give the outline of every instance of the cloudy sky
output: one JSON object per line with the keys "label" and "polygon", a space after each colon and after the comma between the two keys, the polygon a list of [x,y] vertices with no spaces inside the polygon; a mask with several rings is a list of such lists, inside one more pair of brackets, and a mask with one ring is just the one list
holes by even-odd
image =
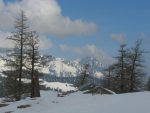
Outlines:
{"label": "cloudy sky", "polygon": [[[111,61],[111,57],[116,56],[120,44],[127,43],[130,48],[138,38],[143,38],[144,42],[143,48],[150,52],[150,45],[149,47],[150,39],[150,6],[149,8],[150,1],[146,0],[0,0],[0,48],[11,47],[12,43],[4,39],[13,31],[14,20],[18,14],[20,10],[24,10],[29,21],[31,29],[35,30],[39,33],[41,42],[40,43],[41,49],[45,52],[53,55],[57,57],[62,57],[70,59],[74,59],[79,58],[86,56],[100,56],[102,55]],[[145,55],[146,59],[146,63],[150,71],[150,63],[149,58],[150,54]]]}

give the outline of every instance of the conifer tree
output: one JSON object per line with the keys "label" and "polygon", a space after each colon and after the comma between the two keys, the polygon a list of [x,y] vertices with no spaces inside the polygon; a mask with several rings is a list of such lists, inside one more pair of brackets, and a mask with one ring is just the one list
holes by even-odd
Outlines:
{"label": "conifer tree", "polygon": [[142,87],[143,80],[144,74],[145,76],[143,61],[144,63],[144,59],[143,54],[145,53],[144,49],[143,51],[141,47],[142,45],[142,40],[137,40],[136,45],[135,43],[135,47],[131,48],[130,54],[129,57],[130,65],[129,69],[130,79],[130,91],[132,92],[138,90]]}
{"label": "conifer tree", "polygon": [[39,97],[40,96],[39,81],[38,68],[40,65],[39,58],[39,56],[40,58],[38,49],[39,47],[39,39],[37,34],[35,33],[37,32],[30,32],[27,40],[27,59],[26,57],[28,65],[29,66],[27,66],[31,73],[31,98],[35,97]]}
{"label": "conifer tree", "polygon": [[79,87],[83,85],[88,82],[89,72],[89,65],[87,64],[86,63],[83,67],[82,71],[79,77],[78,78],[76,85]]}
{"label": "conifer tree", "polygon": [[16,78],[15,80],[19,79],[19,83],[17,91],[18,92],[17,95],[17,100],[20,100],[21,95],[22,83],[21,79],[22,79],[23,74],[23,70],[25,55],[25,50],[24,52],[27,37],[28,35],[28,29],[27,20],[28,20],[26,16],[25,15],[24,11],[20,11],[22,12],[19,14],[18,18],[16,18],[14,26],[15,30],[15,32],[11,33],[13,34],[6,39],[12,40],[14,44],[14,48],[11,49],[8,54],[9,59],[8,61],[8,65],[9,65],[15,68],[16,72],[17,72],[15,76]]}

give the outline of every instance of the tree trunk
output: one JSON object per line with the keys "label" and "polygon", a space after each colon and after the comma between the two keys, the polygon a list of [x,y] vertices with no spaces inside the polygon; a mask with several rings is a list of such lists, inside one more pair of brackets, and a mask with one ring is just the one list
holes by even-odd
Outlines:
{"label": "tree trunk", "polygon": [[31,85],[31,98],[35,97],[35,81],[34,68],[34,48],[33,46],[32,57],[32,62],[31,66],[32,64],[31,77],[31,82],[32,80]]}

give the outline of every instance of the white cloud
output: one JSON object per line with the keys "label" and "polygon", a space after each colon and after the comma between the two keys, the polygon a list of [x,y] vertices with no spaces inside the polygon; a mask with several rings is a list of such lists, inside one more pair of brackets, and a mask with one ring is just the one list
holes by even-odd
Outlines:
{"label": "white cloud", "polygon": [[53,45],[50,39],[43,35],[40,35],[39,37],[40,41],[39,45],[40,49],[50,49],[52,46]]}
{"label": "white cloud", "polygon": [[13,47],[13,44],[10,40],[6,39],[7,37],[11,35],[9,32],[4,32],[0,31],[0,48],[8,48]]}
{"label": "white cloud", "polygon": [[[80,55],[86,55],[84,56],[93,55],[97,55],[99,52],[99,51],[96,47],[95,45],[87,45],[80,47],[73,47],[66,45],[60,45],[60,49],[64,52],[74,52]],[[96,53],[97,54],[95,54],[95,53]]]}
{"label": "white cloud", "polygon": [[89,35],[93,34],[97,31],[97,27],[95,23],[91,22],[87,22],[80,19],[75,20],[71,20],[69,17],[61,15],[61,8],[57,2],[56,0],[22,0],[19,2],[9,3],[6,5],[5,6],[2,0],[0,0],[0,23],[0,29],[4,28],[8,28],[11,25],[13,25],[13,18],[18,14],[20,10],[24,10],[25,11],[27,16],[30,20],[31,28],[38,31],[38,32],[43,33],[51,34],[56,35],[60,37],[63,37],[73,35]]}
{"label": "white cloud", "polygon": [[112,64],[114,61],[114,59],[109,55],[99,48],[98,48],[94,45],[87,45],[80,47],[74,47],[66,45],[60,45],[60,49],[64,52],[67,52],[68,54],[71,53],[76,54],[80,57],[91,56],[98,58],[103,64]]}
{"label": "white cloud", "polygon": [[120,33],[121,34],[111,34],[110,37],[114,40],[120,43],[120,44],[124,44],[126,41],[124,34]]}

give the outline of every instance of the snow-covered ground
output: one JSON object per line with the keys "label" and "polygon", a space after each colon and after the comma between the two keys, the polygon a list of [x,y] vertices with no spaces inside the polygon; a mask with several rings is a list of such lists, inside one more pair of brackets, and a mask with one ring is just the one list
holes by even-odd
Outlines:
{"label": "snow-covered ground", "polygon": [[[11,113],[150,113],[150,109],[149,107],[150,103],[149,99],[150,95],[150,92],[133,93],[117,95],[94,95],[94,96],[87,94],[82,94],[81,92],[77,92],[64,97],[57,97],[57,92],[47,91],[42,91],[41,93],[41,97],[39,98],[33,99],[35,100],[29,98],[18,102],[8,103],[9,105],[5,107],[1,107],[0,109],[0,113],[4,113],[10,111],[14,111]],[[16,107],[20,106],[21,105],[30,105],[30,107],[20,109]]]}

